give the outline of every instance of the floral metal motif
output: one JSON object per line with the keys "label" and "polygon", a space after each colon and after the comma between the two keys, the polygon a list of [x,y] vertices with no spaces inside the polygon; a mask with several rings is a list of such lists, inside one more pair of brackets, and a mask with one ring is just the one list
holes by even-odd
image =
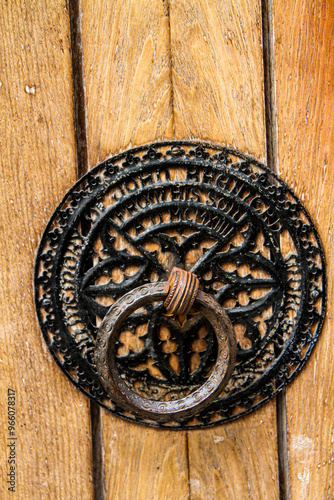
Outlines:
{"label": "floral metal motif", "polygon": [[[174,266],[194,272],[198,276],[201,290],[212,295],[226,311],[234,325],[238,343],[236,367],[223,393],[206,410],[182,423],[158,423],[145,420],[144,424],[175,428],[194,428],[222,423],[254,410],[274,395],[293,378],[308,357],[320,332],[325,308],[325,261],[318,234],[306,210],[287,185],[263,165],[235,150],[197,142],[175,141],[143,146],[110,158],[90,171],[65,196],[47,226],[39,248],[35,273],[36,305],[43,335],[54,358],[74,384],[101,405],[124,418],[141,422],[140,418],[124,411],[107,398],[98,376],[94,361],[94,349],[97,330],[110,305],[126,293],[146,283],[164,281]],[[217,355],[217,346],[212,328],[201,314],[189,317],[183,325],[165,313],[161,302],[137,310],[125,320],[118,340],[117,363],[126,383],[140,395],[159,400],[178,399],[197,389],[207,380]]]}

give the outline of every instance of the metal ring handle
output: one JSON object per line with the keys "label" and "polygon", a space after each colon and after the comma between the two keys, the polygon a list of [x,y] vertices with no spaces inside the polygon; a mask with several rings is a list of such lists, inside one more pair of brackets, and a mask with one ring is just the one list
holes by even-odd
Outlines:
{"label": "metal ring handle", "polygon": [[196,289],[193,297],[196,308],[212,325],[218,341],[218,351],[216,363],[208,380],[199,388],[187,396],[178,400],[168,401],[158,401],[144,398],[135,392],[129,389],[119,373],[116,361],[116,342],[121,324],[134,310],[152,302],[166,300],[170,291],[170,282],[161,282],[141,286],[123,296],[113,304],[104,318],[100,327],[97,338],[95,352],[95,362],[100,379],[107,393],[113,401],[123,408],[143,417],[157,421],[183,420],[197,413],[210,404],[221,392],[226,385],[234,368],[236,356],[236,341],[233,327],[227,315],[221,306],[209,295]]}

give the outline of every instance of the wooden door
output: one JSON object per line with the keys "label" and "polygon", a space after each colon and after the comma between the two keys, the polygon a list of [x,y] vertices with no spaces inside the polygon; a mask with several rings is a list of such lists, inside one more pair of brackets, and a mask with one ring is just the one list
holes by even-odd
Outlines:
{"label": "wooden door", "polygon": [[[333,471],[333,352],[331,340],[332,324],[333,206],[334,26],[334,3],[330,1],[228,0],[74,0],[18,1],[0,3],[1,71],[0,77],[1,209],[1,411],[1,442],[2,498],[75,500],[80,499],[154,500],[261,499],[323,500],[334,498]],[[78,176],[105,158],[127,148],[163,138],[198,138],[232,146],[267,163],[293,188],[313,217],[325,246],[328,274],[328,313],[321,338],[304,370],[280,396],[252,414],[224,426],[194,431],[160,431],[125,422],[91,404],[67,379],[53,361],[43,341],[34,311],[32,277],[36,250],[44,228],[59,201]],[[12,472],[15,493],[9,489]]]}

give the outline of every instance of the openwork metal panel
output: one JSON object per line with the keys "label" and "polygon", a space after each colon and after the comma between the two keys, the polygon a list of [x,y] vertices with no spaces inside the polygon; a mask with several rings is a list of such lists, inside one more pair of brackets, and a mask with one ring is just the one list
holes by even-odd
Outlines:
{"label": "openwork metal panel", "polygon": [[[36,304],[43,335],[54,358],[73,383],[94,400],[121,417],[155,426],[179,428],[194,428],[223,423],[252,411],[272,397],[295,376],[311,352],[321,328],[325,305],[325,264],[319,236],[306,210],[287,185],[263,165],[237,151],[199,142],[173,141],[139,147],[111,158],[91,170],[65,196],[47,226],[39,248],[35,272]],[[98,328],[109,307],[124,294],[144,284],[166,280],[174,266],[196,273],[202,291],[212,295],[225,310],[233,323],[238,345],[236,368],[222,394],[207,408],[197,415],[181,422],[160,423],[143,420],[123,410],[107,398],[98,376],[94,361],[94,348]],[[217,356],[217,346],[212,327],[200,313],[189,316],[183,325],[173,317],[165,315],[162,301],[138,309],[124,321],[117,343],[117,359],[119,370],[129,387],[143,397],[164,401],[184,397],[200,387],[211,373]]]}

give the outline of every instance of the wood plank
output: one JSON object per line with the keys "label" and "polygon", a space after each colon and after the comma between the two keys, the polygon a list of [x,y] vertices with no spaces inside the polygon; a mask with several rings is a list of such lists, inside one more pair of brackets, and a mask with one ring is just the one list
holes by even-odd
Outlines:
{"label": "wood plank", "polygon": [[[87,102],[87,123],[89,158],[91,167],[114,153],[132,146],[146,143],[158,139],[171,138],[173,133],[168,20],[168,12],[163,2],[131,1],[102,1],[82,0],[83,51]],[[139,499],[179,500],[188,498],[188,485],[186,447],[186,432],[159,431],[123,421],[102,410],[102,434],[105,462],[105,486],[107,499]]]}
{"label": "wood plank", "polygon": [[185,431],[172,431],[153,429],[123,421],[118,418],[104,412],[102,413],[104,453],[105,457],[105,473],[106,499],[129,500],[135,499],[142,500],[184,500],[188,499],[188,473],[186,449]]}
{"label": "wood plank", "polygon": [[170,5],[171,27],[171,47],[175,127],[175,138],[197,138],[235,147],[241,151],[250,153],[265,161],[265,120],[264,116],[261,6],[259,1],[241,0],[218,2],[214,0],[193,0],[189,2],[171,0]]}
{"label": "wood plank", "polygon": [[334,170],[333,166],[334,144],[333,118],[334,114],[334,57],[332,48],[334,43],[334,2],[319,2],[311,3],[304,0],[281,2],[275,0],[273,4],[275,39],[274,63],[276,76],[279,170],[281,177],[286,180],[303,202],[316,223],[323,242],[327,259],[328,285],[328,311],[323,331],[309,361],[301,373],[287,390],[287,413],[289,449],[291,500],[316,498],[320,500],[334,498],[333,465],[333,415],[334,395],[333,391],[334,363],[332,344],[333,316],[333,203]]}
{"label": "wood plank", "polygon": [[208,429],[188,432],[189,445],[189,470],[191,499],[201,500],[214,499],[278,499],[278,486],[277,481],[275,407],[273,403],[269,403],[266,407],[242,418],[238,421]]}
{"label": "wood plank", "polygon": [[[33,278],[35,253],[44,227],[62,196],[75,180],[76,176],[69,21],[67,2],[63,0],[55,0],[33,5],[22,2],[2,2],[0,7],[1,67],[0,101],[1,173],[1,271],[1,381],[0,388],[1,428],[2,498],[75,499],[92,499],[92,479],[89,404],[87,400],[70,382],[56,365],[46,347],[36,319],[34,303]],[[5,476],[8,472],[7,388],[15,390],[16,402],[16,494],[8,491]]]}
{"label": "wood plank", "polygon": [[[264,108],[261,6],[259,2],[243,0],[220,2],[214,0],[202,1],[170,1],[171,47],[175,126],[175,138],[198,138],[233,146],[244,152],[249,152],[264,161],[266,154]],[[276,413],[275,400],[271,402],[253,414],[224,426],[188,433],[189,447],[189,472],[191,497],[197,500],[211,498],[237,499],[241,498],[264,499],[278,499],[277,470]]]}
{"label": "wood plank", "polygon": [[172,137],[173,131],[171,104],[170,54],[169,49],[168,10],[164,2],[131,1],[83,0],[82,5],[83,52],[84,60],[87,103],[87,130],[89,145],[89,159],[92,167],[113,153],[151,141]]}

